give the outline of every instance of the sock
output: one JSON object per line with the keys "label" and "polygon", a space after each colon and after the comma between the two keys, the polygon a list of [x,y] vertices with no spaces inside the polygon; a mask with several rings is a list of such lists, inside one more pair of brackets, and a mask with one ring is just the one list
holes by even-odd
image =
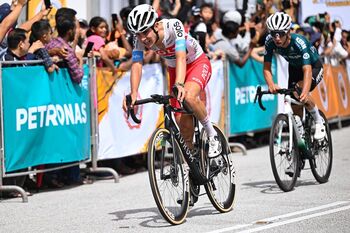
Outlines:
{"label": "sock", "polygon": [[208,137],[212,137],[216,135],[217,135],[217,134],[214,128],[213,127],[213,126],[209,119],[209,116],[205,116],[207,117],[205,118],[201,121],[200,121],[204,128],[208,136]]}
{"label": "sock", "polygon": [[315,121],[315,123],[317,123],[322,124],[323,122],[322,123],[322,118],[319,113],[319,111],[316,105],[312,110],[309,110],[310,114],[311,114]]}

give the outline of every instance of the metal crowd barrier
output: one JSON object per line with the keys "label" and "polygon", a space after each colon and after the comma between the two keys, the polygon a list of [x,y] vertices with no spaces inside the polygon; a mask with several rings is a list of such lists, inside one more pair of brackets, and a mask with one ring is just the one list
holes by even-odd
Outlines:
{"label": "metal crowd barrier", "polygon": [[104,172],[108,172],[112,174],[115,182],[119,182],[119,177],[117,172],[111,168],[97,167],[98,134],[99,136],[97,120],[98,119],[97,104],[96,70],[96,64],[95,59],[84,59],[84,63],[85,65],[88,61],[89,69],[90,109],[90,131],[91,152],[89,158],[85,160],[73,162],[69,164],[61,165],[54,168],[38,169],[40,168],[34,168],[27,167],[28,171],[24,172],[20,172],[6,173],[5,164],[5,155],[6,151],[4,149],[4,128],[3,95],[3,80],[2,69],[3,65],[20,65],[24,64],[29,65],[40,65],[43,61],[40,60],[36,61],[6,61],[0,62],[0,108],[1,128],[0,153],[0,192],[7,192],[14,191],[18,192],[21,196],[23,202],[28,202],[28,197],[25,191],[22,187],[15,185],[3,185],[3,178],[13,177],[43,173],[47,172],[61,169],[91,162],[92,166],[87,171],[97,173]]}

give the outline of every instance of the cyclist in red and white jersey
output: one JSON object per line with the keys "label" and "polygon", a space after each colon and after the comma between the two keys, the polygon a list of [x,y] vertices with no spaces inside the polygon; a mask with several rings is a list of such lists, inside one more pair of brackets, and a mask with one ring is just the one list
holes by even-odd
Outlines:
{"label": "cyclist in red and white jersey", "polygon": [[[209,146],[208,157],[217,157],[221,152],[221,145],[217,138],[217,134],[210,121],[204,104],[199,97],[200,92],[205,88],[211,76],[211,65],[209,60],[204,53],[197,41],[185,32],[184,27],[181,21],[177,19],[165,19],[159,20],[156,12],[153,7],[147,4],[137,5],[129,14],[127,25],[130,31],[135,34],[134,43],[134,48],[132,54],[131,81],[131,90],[132,104],[136,101],[139,86],[142,74],[143,59],[144,49],[147,48],[153,50],[158,54],[165,59],[170,78],[170,87],[175,85],[178,90],[177,99],[181,102],[185,100],[201,123],[208,134]],[[192,148],[193,130],[193,125],[192,116],[185,114],[175,114],[176,120],[180,128],[182,134],[189,147]],[[171,102],[173,106],[179,104],[175,100]],[[126,105],[124,100],[124,109],[126,109]]]}

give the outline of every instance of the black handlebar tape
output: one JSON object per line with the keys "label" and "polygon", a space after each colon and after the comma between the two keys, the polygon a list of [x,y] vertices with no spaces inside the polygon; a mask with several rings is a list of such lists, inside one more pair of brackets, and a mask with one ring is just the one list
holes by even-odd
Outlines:
{"label": "black handlebar tape", "polygon": [[141,120],[136,117],[134,110],[135,109],[131,107],[132,101],[131,95],[127,95],[126,98],[126,102],[127,106],[128,116],[130,115],[133,120],[136,124],[140,124],[141,122]]}

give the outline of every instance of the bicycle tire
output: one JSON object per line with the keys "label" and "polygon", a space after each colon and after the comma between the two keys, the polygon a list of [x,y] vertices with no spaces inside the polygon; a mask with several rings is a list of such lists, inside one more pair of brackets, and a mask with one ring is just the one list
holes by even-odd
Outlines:
{"label": "bicycle tire", "polygon": [[[309,160],[310,165],[312,173],[316,180],[320,183],[327,183],[330,176],[332,167],[333,155],[332,140],[330,130],[327,119],[322,111],[319,111],[319,112],[325,123],[326,135],[324,140],[320,142],[313,140],[313,136],[311,136],[312,138],[313,147],[317,149],[313,149],[313,158]],[[328,149],[328,157],[324,154],[323,154],[319,152],[323,152],[324,147]],[[326,165],[326,169],[322,168],[322,164]],[[318,152],[318,154],[314,153]]]}
{"label": "bicycle tire", "polygon": [[[293,143],[291,153],[289,152],[290,142],[290,137],[288,115],[284,114],[278,114],[274,120],[270,133],[270,160],[271,166],[275,180],[280,189],[286,192],[293,190],[295,186],[298,176],[300,172],[300,160],[298,147],[296,137],[293,129]],[[287,167],[290,171],[294,171],[294,173],[287,173]]]}
{"label": "bicycle tire", "polygon": [[201,166],[203,174],[207,177],[210,171],[209,169],[220,169],[220,172],[213,177],[209,182],[204,185],[207,195],[212,204],[219,212],[223,213],[231,211],[234,204],[236,190],[235,177],[235,171],[232,160],[231,156],[232,156],[230,148],[227,140],[224,134],[218,126],[214,125],[213,126],[216,131],[222,147],[222,154],[215,158],[215,167],[211,163],[213,159],[208,159],[208,150],[207,135],[204,129],[202,129],[201,136],[202,147],[201,150]]}
{"label": "bicycle tire", "polygon": [[[167,222],[173,225],[177,225],[183,223],[186,218],[189,206],[189,190],[188,167],[184,161],[182,152],[176,140],[173,142],[169,130],[161,128],[158,128],[153,134],[149,142],[148,153],[148,169],[150,185],[154,199],[161,214]],[[161,154],[159,160],[157,155]],[[174,144],[176,148],[172,148]],[[156,152],[160,150],[160,153]]]}

